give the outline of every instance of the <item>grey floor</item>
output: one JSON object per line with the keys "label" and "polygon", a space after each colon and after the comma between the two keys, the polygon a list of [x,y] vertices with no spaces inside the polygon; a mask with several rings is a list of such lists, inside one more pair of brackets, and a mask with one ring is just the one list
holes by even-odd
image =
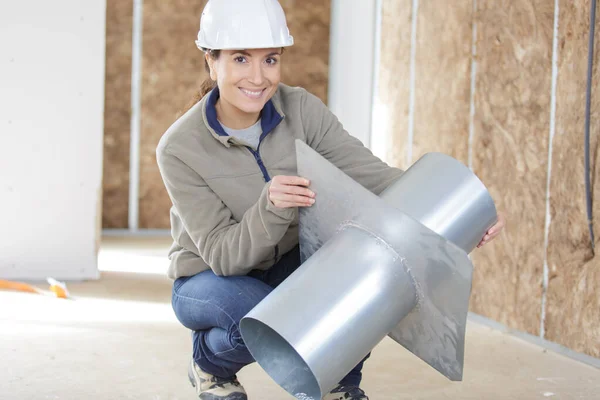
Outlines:
{"label": "grey floor", "polygon": [[[74,300],[64,300],[33,294],[0,291],[0,399],[142,399],[157,400],[195,399],[195,394],[187,381],[186,368],[191,346],[189,333],[176,321],[170,307],[170,281],[164,277],[166,241],[158,239],[129,240],[105,239],[100,255],[102,277],[99,281],[68,284]],[[411,399],[600,399],[600,370],[471,321],[468,325],[464,380],[460,382],[450,382],[391,340],[386,339],[377,346],[365,367],[364,388],[372,400]],[[257,364],[244,368],[239,375],[252,400],[292,399],[289,395],[275,384]]]}

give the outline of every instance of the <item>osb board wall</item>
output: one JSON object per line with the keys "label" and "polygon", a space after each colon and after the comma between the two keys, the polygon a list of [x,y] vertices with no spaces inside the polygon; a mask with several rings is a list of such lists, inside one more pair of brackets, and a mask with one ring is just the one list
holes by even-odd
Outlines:
{"label": "osb board wall", "polygon": [[290,31],[295,41],[294,46],[286,48],[282,68],[282,82],[292,86],[301,86],[317,96],[327,105],[327,98],[329,67],[329,48],[330,26],[331,4],[330,0],[279,0],[285,12]]}
{"label": "osb board wall", "polygon": [[[194,40],[197,33],[203,2],[191,2],[187,0],[145,0],[144,5],[144,33],[142,97],[142,123],[140,197],[140,228],[169,228],[169,211],[171,204],[165,190],[156,164],[155,149],[160,137],[176,118],[178,113],[189,101],[205,77],[202,54],[195,48]],[[319,0],[301,1],[285,0],[281,2],[286,14],[291,34],[296,38],[294,46],[287,48],[283,58],[282,71],[282,82],[304,87],[327,102],[330,8],[330,2]]]}
{"label": "osb board wall", "polygon": [[126,228],[128,224],[129,161],[131,77],[132,18],[133,0],[108,0],[106,15],[106,51],[105,84],[104,141],[102,228]]}
{"label": "osb board wall", "polygon": [[[475,266],[471,310],[514,328],[534,334],[596,357],[600,356],[600,261],[592,255],[586,218],[583,155],[583,138],[589,19],[589,1],[575,2],[560,1],[555,130],[552,149],[552,164],[549,170],[549,136],[551,123],[552,57],[554,3],[541,0],[484,2],[477,1],[474,15],[469,14],[467,4],[455,3],[450,11],[441,3],[434,5],[422,0],[419,4],[415,55],[413,163],[422,152],[437,149],[465,161],[465,118],[468,113],[463,96],[465,92],[465,49],[471,42],[468,32],[476,22],[476,68],[472,141],[466,149],[472,153],[474,171],[489,188],[499,210],[508,216],[508,224],[501,237],[471,254]],[[407,8],[391,0],[384,2],[379,95],[380,109],[390,108],[390,139],[395,157],[387,160],[402,160],[410,145],[405,130],[409,115],[408,106],[410,82],[407,44],[406,27],[397,26],[406,19]],[[598,140],[600,99],[597,95],[592,102],[591,150],[594,199],[600,198]],[[545,240],[547,179],[550,170],[550,220],[546,253]],[[593,93],[600,93],[599,48],[596,44]],[[549,284],[544,294],[544,262],[546,256],[549,269]],[[600,226],[600,208],[594,203],[594,227]],[[396,81],[405,81],[400,87],[389,83],[394,76]],[[430,20],[439,27],[438,32],[427,26]],[[455,118],[449,117],[448,110],[456,112]],[[447,120],[453,125],[444,130]],[[385,35],[395,29],[394,35]]]}
{"label": "osb board wall", "polygon": [[470,102],[472,30],[472,1],[466,0],[443,2],[432,0],[420,0],[418,10],[415,60],[414,129],[413,136],[412,163],[427,152],[442,152],[450,155],[467,164],[468,160],[469,114]]}
{"label": "osb board wall", "polygon": [[[551,201],[548,257],[549,277],[546,317],[546,337],[550,340],[557,342],[576,350],[600,357],[600,263],[598,256],[593,257],[587,221],[584,176],[584,121],[589,29],[589,1],[561,1],[559,21],[559,57],[557,82],[556,129],[553,144],[551,179]],[[600,63],[599,52],[600,32],[596,29],[595,59],[592,94],[590,145],[594,198],[594,222],[597,250],[600,224],[600,208],[597,203],[600,198],[600,172],[598,153],[598,136],[600,125]]]}
{"label": "osb board wall", "polygon": [[545,0],[525,0],[517,2],[506,0],[491,2],[477,2],[477,71],[475,101],[475,133],[473,143],[473,169],[488,187],[498,209],[506,213],[511,218],[502,237],[473,254],[475,269],[471,310],[532,334],[539,334],[540,326],[544,248],[545,204],[550,111],[554,4]]}
{"label": "osb board wall", "polygon": [[195,41],[199,25],[199,19],[206,0],[202,1],[176,0],[145,0],[143,11],[142,105],[141,124],[139,221],[139,228],[170,228],[169,211],[171,203],[158,170],[155,153],[159,139],[193,97],[206,77],[203,53],[196,48]]}
{"label": "osb board wall", "polygon": [[410,78],[411,24],[412,0],[384,0],[382,4],[382,14],[381,41],[378,85],[376,89],[377,97],[375,101],[375,122],[383,132],[377,133],[386,139],[382,156],[389,164],[403,169],[410,165],[407,154]]}

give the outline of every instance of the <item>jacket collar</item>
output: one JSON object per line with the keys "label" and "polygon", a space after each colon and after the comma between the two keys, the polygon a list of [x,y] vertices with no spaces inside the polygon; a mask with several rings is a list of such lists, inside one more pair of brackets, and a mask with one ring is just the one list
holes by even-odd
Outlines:
{"label": "jacket collar", "polygon": [[[217,117],[216,104],[220,94],[218,87],[216,87],[203,98],[204,103],[202,106],[204,122],[213,136],[227,147],[231,147],[232,139],[224,130]],[[262,133],[260,139],[261,140],[278,126],[285,116],[281,107],[281,101],[279,88],[271,99],[265,104],[261,112],[261,121]]]}

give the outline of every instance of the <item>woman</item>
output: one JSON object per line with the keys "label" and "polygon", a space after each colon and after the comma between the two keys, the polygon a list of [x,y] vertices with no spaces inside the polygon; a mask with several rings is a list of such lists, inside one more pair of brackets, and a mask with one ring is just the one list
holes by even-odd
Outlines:
{"label": "woman", "polygon": [[[294,139],[301,139],[355,180],[377,195],[402,174],[401,170],[390,167],[377,158],[356,139],[347,133],[337,119],[319,99],[301,88],[292,88],[280,83],[280,68],[283,48],[293,44],[282,9],[277,0],[210,0],[203,11],[197,45],[204,53],[210,80],[203,88],[199,101],[171,126],[162,138],[157,149],[158,162],[162,177],[172,202],[171,219],[174,243],[171,249],[169,276],[174,279],[172,306],[179,321],[193,332],[193,355],[189,368],[189,377],[201,399],[239,400],[248,398],[235,373],[254,361],[244,344],[238,326],[240,319],[265,297],[300,265],[298,241],[298,207],[310,207],[317,200],[305,178],[297,176]],[[369,399],[360,386],[363,360],[324,399]],[[482,245],[498,234],[504,224],[502,220],[482,239]]]}

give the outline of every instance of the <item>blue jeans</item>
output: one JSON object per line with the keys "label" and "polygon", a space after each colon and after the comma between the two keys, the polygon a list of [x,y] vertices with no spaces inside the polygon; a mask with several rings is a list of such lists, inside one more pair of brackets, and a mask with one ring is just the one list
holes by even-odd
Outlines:
{"label": "blue jeans", "polygon": [[[193,276],[178,278],[174,283],[172,301],[173,308],[178,319],[184,326],[193,331],[193,358],[201,369],[213,375],[225,378],[233,376],[243,367],[255,361],[244,344],[239,329],[239,321],[276,287],[300,266],[299,246],[284,255],[279,262],[266,271],[254,270],[245,276],[235,276],[223,277],[215,275],[210,269]],[[346,385],[359,385],[362,378],[362,366],[368,355],[339,383]]]}

